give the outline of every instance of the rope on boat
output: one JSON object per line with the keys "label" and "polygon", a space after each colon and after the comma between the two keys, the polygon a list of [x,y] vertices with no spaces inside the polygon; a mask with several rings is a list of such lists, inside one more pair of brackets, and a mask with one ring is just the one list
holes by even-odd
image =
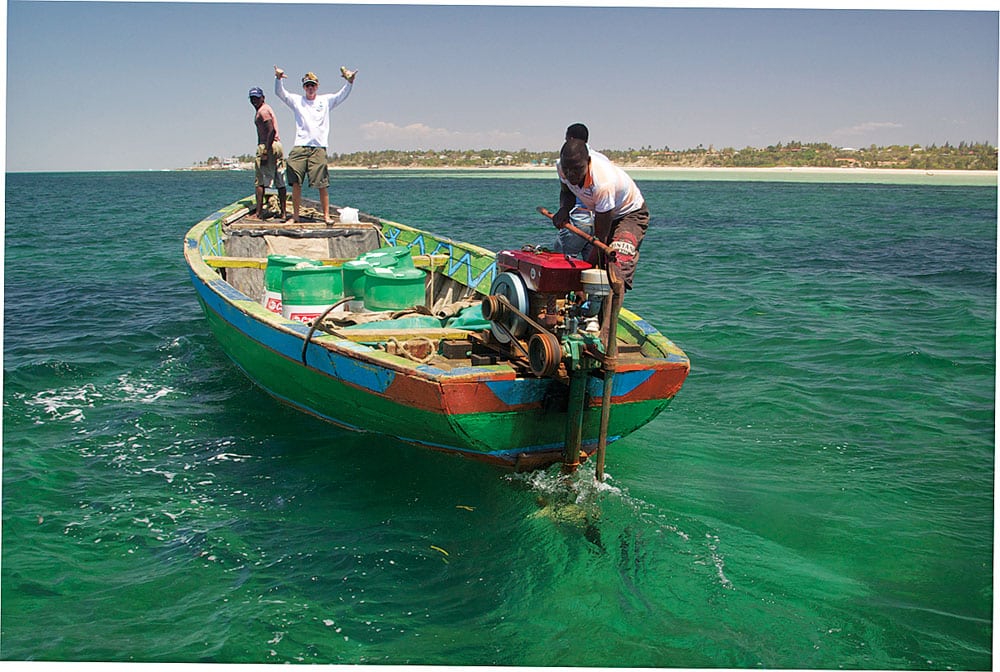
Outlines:
{"label": "rope on boat", "polygon": [[382,229],[378,224],[374,223],[370,223],[371,226],[375,231],[377,235],[385,245],[387,247],[394,246],[385,235]]}
{"label": "rope on boat", "polygon": [[278,216],[281,212],[281,202],[277,194],[270,194],[263,204],[268,212],[273,216]]}
{"label": "rope on boat", "polygon": [[[270,194],[263,200],[262,205],[268,218],[279,218],[282,210],[279,197],[275,194]],[[299,217],[305,219],[315,219],[321,221],[323,220],[323,213],[313,207],[304,205],[300,207]],[[290,208],[286,208],[286,212],[290,212]],[[291,202],[289,200],[286,205]]]}
{"label": "rope on boat", "polygon": [[[424,337],[417,337],[399,342],[395,337],[390,337],[386,342],[386,351],[392,354],[400,355],[419,363],[424,364],[430,361],[437,353],[437,342],[431,339]],[[427,354],[421,356],[410,350],[415,350],[417,346],[422,346],[427,349]]]}
{"label": "rope on boat", "polygon": [[303,365],[307,365],[307,349],[313,335],[320,324],[334,309],[354,299],[356,297],[351,296],[343,298],[326,309],[319,317],[312,321],[310,328],[304,341],[301,353],[301,358]]}

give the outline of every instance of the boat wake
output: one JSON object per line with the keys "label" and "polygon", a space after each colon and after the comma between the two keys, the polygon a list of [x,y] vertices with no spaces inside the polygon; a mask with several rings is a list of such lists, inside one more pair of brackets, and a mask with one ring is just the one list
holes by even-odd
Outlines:
{"label": "boat wake", "polygon": [[[613,476],[606,472],[604,482],[596,482],[593,468],[585,464],[572,474],[562,474],[559,466],[527,473],[516,473],[503,476],[507,481],[534,494],[537,510],[529,514],[530,519],[545,519],[562,529],[577,529],[600,554],[610,551],[604,539],[614,539],[621,571],[630,576],[649,571],[644,559],[652,555],[661,558],[673,555],[682,559],[694,573],[708,576],[716,586],[726,590],[735,590],[734,582],[725,573],[726,563],[720,531],[697,519],[679,520],[677,516],[657,505],[631,495],[625,486],[615,485]],[[664,547],[653,551],[650,545]]]}

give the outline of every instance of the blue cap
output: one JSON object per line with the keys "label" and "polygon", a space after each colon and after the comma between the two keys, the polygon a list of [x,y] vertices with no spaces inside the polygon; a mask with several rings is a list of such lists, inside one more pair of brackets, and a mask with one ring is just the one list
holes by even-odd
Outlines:
{"label": "blue cap", "polygon": [[264,98],[264,93],[260,87],[254,87],[249,90],[249,97],[252,98],[257,97]]}

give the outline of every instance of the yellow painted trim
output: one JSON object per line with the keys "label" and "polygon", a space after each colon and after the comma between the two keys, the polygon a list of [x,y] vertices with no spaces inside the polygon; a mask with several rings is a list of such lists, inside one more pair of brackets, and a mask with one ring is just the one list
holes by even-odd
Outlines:
{"label": "yellow painted trim", "polygon": [[[203,260],[210,268],[250,268],[265,269],[267,262],[265,258],[218,256],[204,256]],[[419,268],[436,267],[444,266],[449,258],[445,255],[417,255],[413,257],[415,267]],[[320,260],[324,265],[335,266],[341,266],[351,259],[326,258]]]}

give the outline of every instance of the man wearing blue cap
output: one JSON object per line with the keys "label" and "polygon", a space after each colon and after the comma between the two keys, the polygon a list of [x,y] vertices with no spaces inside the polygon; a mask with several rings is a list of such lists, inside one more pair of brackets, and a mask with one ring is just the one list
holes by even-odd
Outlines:
{"label": "man wearing blue cap", "polygon": [[263,199],[266,187],[273,185],[277,189],[282,221],[287,218],[286,209],[285,163],[283,149],[279,137],[276,117],[271,107],[264,102],[265,98],[261,87],[252,87],[249,92],[249,98],[252,105],[256,110],[255,121],[258,143],[255,162],[256,216],[261,220],[265,219],[263,207]]}

